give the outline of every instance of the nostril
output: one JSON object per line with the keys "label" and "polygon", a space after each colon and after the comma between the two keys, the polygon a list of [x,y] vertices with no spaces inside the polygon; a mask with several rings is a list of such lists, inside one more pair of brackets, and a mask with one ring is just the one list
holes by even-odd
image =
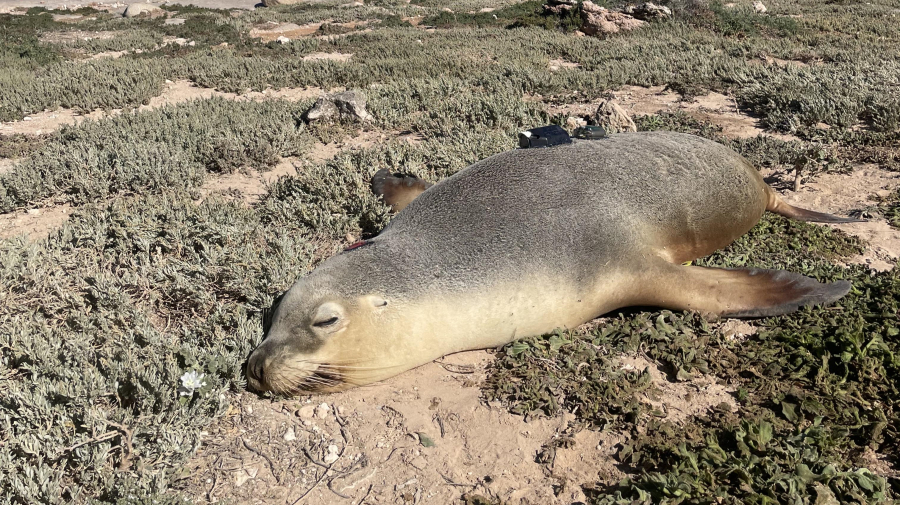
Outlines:
{"label": "nostril", "polygon": [[248,361],[247,372],[250,377],[261,384],[264,383],[264,375],[265,359],[258,353],[253,353]]}

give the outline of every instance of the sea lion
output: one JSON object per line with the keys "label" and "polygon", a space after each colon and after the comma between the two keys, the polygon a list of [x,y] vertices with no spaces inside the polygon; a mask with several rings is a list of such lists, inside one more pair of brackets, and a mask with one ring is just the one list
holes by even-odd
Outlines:
{"label": "sea lion", "polygon": [[791,272],[755,269],[720,269],[681,265],[730,244],[753,227],[767,210],[799,219],[836,222],[852,220],[788,206],[768,187],[752,164],[729,148],[697,136],[668,132],[619,133],[602,140],[580,140],[556,147],[507,151],[479,162],[421,192],[423,184],[403,182],[408,190],[391,196],[407,203],[381,234],[327,260],[295,284],[276,303],[265,325],[266,338],[249,357],[246,374],[251,389],[285,394],[314,391],[335,391],[384,379],[447,354],[466,350],[496,347],[519,338],[577,326],[608,311],[627,306],[656,306],[729,317],[758,317],[785,314],[806,305],[831,303],[849,292],[849,281],[826,284]]}

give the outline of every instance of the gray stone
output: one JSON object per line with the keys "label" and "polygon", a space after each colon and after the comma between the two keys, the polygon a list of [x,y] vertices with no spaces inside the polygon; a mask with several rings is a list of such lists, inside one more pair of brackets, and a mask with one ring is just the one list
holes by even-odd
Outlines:
{"label": "gray stone", "polygon": [[126,10],[124,12],[123,16],[130,18],[146,14],[151,17],[155,17],[165,15],[165,12],[157,5],[145,3],[134,3],[127,6]]}
{"label": "gray stone", "polygon": [[549,14],[560,15],[566,13],[575,8],[575,3],[571,0],[552,0],[547,4],[543,5],[544,13]]}
{"label": "gray stone", "polygon": [[582,12],[584,20],[581,27],[581,31],[588,35],[596,35],[613,34],[622,31],[629,31],[640,27],[646,24],[646,22],[636,19],[630,15],[619,12],[613,12],[603,7],[598,6],[589,0],[585,0],[581,5]]}
{"label": "gray stone", "polygon": [[320,97],[315,104],[306,114],[307,121],[312,122],[324,120],[335,120],[338,114],[338,110],[334,102],[326,97]]}
{"label": "gray stone", "polygon": [[164,21],[165,26],[166,25],[181,25],[185,23],[185,19],[183,18],[169,18]]}
{"label": "gray stone", "polygon": [[667,7],[648,2],[637,6],[631,5],[627,6],[623,11],[624,13],[632,16],[637,19],[648,21],[666,19],[672,16],[672,11]]}
{"label": "gray stone", "polygon": [[600,104],[593,118],[595,124],[601,126],[609,133],[618,133],[631,131],[632,132],[637,131],[636,125],[625,110],[613,101],[609,100]]}
{"label": "gray stone", "polygon": [[344,92],[325,96],[320,98],[316,103],[306,114],[307,121],[311,122],[325,120],[333,121],[339,119],[344,120],[367,121],[373,118],[365,109],[366,103],[366,97],[362,92],[356,91],[346,91]]}

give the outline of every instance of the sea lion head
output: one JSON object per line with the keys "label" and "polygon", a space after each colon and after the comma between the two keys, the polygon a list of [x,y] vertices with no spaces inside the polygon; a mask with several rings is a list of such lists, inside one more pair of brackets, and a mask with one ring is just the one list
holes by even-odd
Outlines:
{"label": "sea lion head", "polygon": [[247,363],[246,375],[250,389],[262,392],[269,391],[285,395],[319,392],[334,392],[377,381],[419,364],[417,359],[410,367],[410,355],[418,352],[409,348],[409,325],[403,321],[403,304],[398,298],[367,290],[364,282],[348,281],[347,272],[356,269],[342,261],[328,261],[295,284],[274,302],[263,318],[264,341],[251,353]]}

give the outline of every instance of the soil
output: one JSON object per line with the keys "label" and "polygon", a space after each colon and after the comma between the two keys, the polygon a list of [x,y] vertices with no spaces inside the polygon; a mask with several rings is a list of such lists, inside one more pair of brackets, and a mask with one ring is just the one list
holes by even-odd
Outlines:
{"label": "soil", "polygon": [[[326,19],[325,21],[307,24],[301,26],[293,23],[286,23],[268,22],[255,27],[249,32],[251,38],[260,38],[262,42],[269,42],[274,41],[281,37],[292,39],[311,36],[317,33],[322,25],[332,22]],[[336,26],[352,30],[364,25],[364,22],[350,22],[346,23],[332,23]],[[332,39],[337,35],[322,35],[321,38],[326,39]]]}
{"label": "soil", "polygon": [[69,217],[72,211],[72,207],[66,204],[42,208],[36,208],[8,213],[0,214],[0,240],[20,236],[27,241],[33,241],[43,239],[59,228]]}
{"label": "soil", "polygon": [[[811,181],[802,183],[798,191],[779,191],[786,202],[796,206],[845,216],[865,209],[873,205],[870,196],[888,196],[900,183],[900,173],[883,170],[875,165],[863,165],[855,168],[851,174],[819,174]],[[866,222],[829,225],[867,241],[867,247],[863,254],[850,259],[848,263],[864,264],[877,271],[891,270],[900,258],[900,230],[890,227],[886,220],[880,217],[866,216]],[[775,188],[787,186],[786,181],[790,180],[793,185],[794,173],[772,173],[764,171],[763,175]]]}
{"label": "soil", "polygon": [[[767,132],[759,125],[758,120],[741,112],[732,98],[717,92],[713,92],[686,100],[678,93],[667,89],[663,86],[647,87],[625,86],[611,93],[613,100],[631,116],[650,115],[662,112],[673,112],[682,111],[698,119],[710,121],[723,128],[722,134],[732,138],[751,138],[762,134],[785,140],[797,140],[795,136]],[[574,116],[589,116],[595,113],[599,103],[608,98],[601,98],[592,101],[548,107],[548,112],[552,114],[567,113]],[[562,60],[554,60],[550,66],[566,66]]]}
{"label": "soil", "polygon": [[[615,481],[623,476],[611,459],[617,436],[587,431],[578,432],[572,449],[557,448],[555,460],[545,466],[534,461],[543,446],[564,431],[571,416],[525,422],[498,406],[482,403],[477,385],[483,378],[490,355],[482,351],[455,354],[376,385],[333,395],[313,396],[300,401],[266,401],[245,393],[236,399],[235,412],[211,429],[208,442],[194,460],[185,486],[191,495],[204,497],[211,503],[225,498],[242,503],[292,503],[308,492],[298,503],[322,504],[355,503],[398,503],[445,504],[455,502],[462,493],[475,493],[515,503],[570,503],[584,499],[578,484],[602,479]],[[340,457],[332,463],[327,457],[329,446],[335,446]],[[567,484],[558,497],[551,490],[562,481]],[[308,446],[315,449],[307,456],[301,449]]]}
{"label": "soil", "polygon": [[[252,92],[240,95],[195,86],[189,81],[180,80],[173,82],[168,80],[162,94],[151,99],[149,103],[138,107],[138,112],[192,100],[207,99],[214,96],[237,100],[260,100],[273,99],[302,100],[322,96],[326,91],[316,87],[304,88],[286,88],[278,90],[269,89],[262,92]],[[52,206],[38,209],[21,210],[0,215],[0,239],[25,234],[28,240],[38,240],[46,237],[68,219],[71,209],[67,206]],[[36,135],[51,133],[64,125],[77,124],[87,119],[97,120],[123,113],[119,108],[108,111],[98,110],[85,114],[69,109],[61,109],[39,113],[26,117],[23,121],[0,122],[0,134],[11,135],[15,134]],[[242,193],[248,202],[265,192],[265,185],[280,176],[290,173],[296,160],[284,160],[271,171],[260,174],[254,171],[240,172],[209,179],[201,190],[203,194],[236,189]],[[13,169],[16,160],[0,159],[0,175]],[[319,155],[318,159],[326,159],[336,154],[336,150],[325,158]],[[340,88],[330,91],[344,91]]]}
{"label": "soil", "polygon": [[280,37],[295,38],[303,36],[309,36],[315,33],[323,23],[321,22],[308,24],[301,26],[291,23],[281,23],[269,22],[252,29],[249,34],[252,39],[258,37],[264,42],[274,41]]}
{"label": "soil", "polygon": [[[161,94],[150,99],[149,103],[135,108],[139,112],[188,101],[218,97],[242,101],[260,101],[270,99],[280,99],[296,101],[314,98],[326,94],[326,90],[317,87],[299,88],[268,89],[261,92],[251,92],[240,94],[222,92],[214,89],[195,86],[190,80],[167,81]],[[77,124],[87,119],[97,120],[123,113],[121,109],[103,110],[99,109],[88,113],[83,113],[70,109],[59,109],[54,111],[46,111],[30,115],[20,121],[0,122],[0,134],[12,135],[17,134],[37,135],[51,133],[64,125]],[[343,91],[343,88],[335,88],[332,92]]]}

